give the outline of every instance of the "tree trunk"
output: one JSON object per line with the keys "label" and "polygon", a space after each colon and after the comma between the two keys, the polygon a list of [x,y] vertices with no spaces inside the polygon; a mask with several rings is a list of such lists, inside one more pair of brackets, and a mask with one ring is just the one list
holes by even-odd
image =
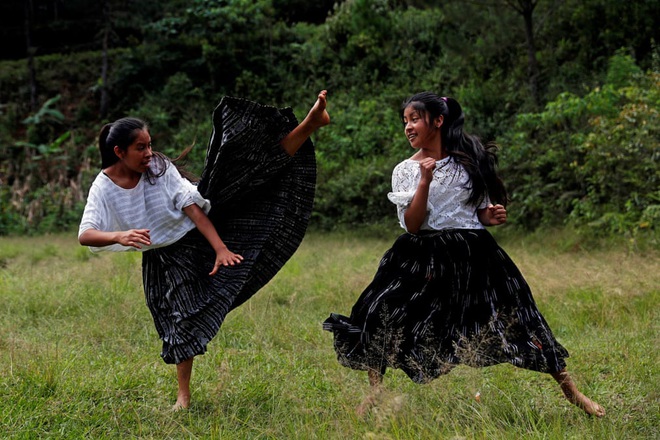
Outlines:
{"label": "tree trunk", "polygon": [[523,15],[525,23],[525,31],[527,44],[528,60],[528,78],[533,100],[536,106],[540,105],[539,87],[538,83],[539,79],[539,67],[536,55],[536,48],[534,36],[533,19],[533,10],[537,3],[528,1],[526,2],[528,6]]}
{"label": "tree trunk", "polygon": [[108,52],[109,38],[111,29],[110,14],[110,6],[108,0],[104,0],[102,4],[103,12],[103,20],[104,24],[102,40],[102,63],[101,78],[100,95],[101,93],[100,102],[100,116],[103,120],[107,116],[109,104],[109,96],[107,84],[108,78]]}
{"label": "tree trunk", "polygon": [[534,34],[533,12],[539,0],[506,0],[506,4],[518,12],[524,18],[528,65],[528,78],[530,90],[534,104],[539,107],[541,101],[539,89],[539,81],[540,71],[536,55],[536,48]]}
{"label": "tree trunk", "polygon": [[29,81],[30,99],[29,103],[31,112],[35,112],[37,109],[37,91],[36,72],[34,60],[34,55],[36,50],[32,45],[32,19],[33,9],[32,0],[25,0],[24,6],[25,16],[25,32],[27,55],[28,81]]}

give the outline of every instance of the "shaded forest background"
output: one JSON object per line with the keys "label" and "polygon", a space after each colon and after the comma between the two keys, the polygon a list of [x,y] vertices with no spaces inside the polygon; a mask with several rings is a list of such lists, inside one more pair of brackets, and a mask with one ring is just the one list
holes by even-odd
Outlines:
{"label": "shaded forest background", "polygon": [[660,3],[656,0],[499,0],[484,1],[348,0],[344,1],[264,0],[167,0],[155,2],[124,0],[4,0],[0,10],[0,235],[53,232],[77,227],[88,187],[101,166],[95,140],[101,124],[129,114],[149,120],[155,148],[173,156],[195,141],[190,167],[199,172],[211,129],[210,114],[223,95],[239,96],[278,106],[292,106],[299,118],[304,116],[319,90],[328,89],[332,124],[314,135],[319,166],[318,189],[312,225],[323,229],[394,221],[394,208],[386,199],[392,166],[411,154],[397,112],[404,97],[425,89],[459,99],[467,115],[467,130],[500,145],[500,170],[511,194],[510,223],[524,229],[568,225],[601,235],[653,233],[660,226],[660,67],[659,32]]}

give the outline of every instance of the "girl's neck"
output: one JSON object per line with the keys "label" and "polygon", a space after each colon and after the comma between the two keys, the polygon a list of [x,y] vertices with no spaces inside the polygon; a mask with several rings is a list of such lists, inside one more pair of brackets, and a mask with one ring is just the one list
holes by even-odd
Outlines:
{"label": "girl's neck", "polygon": [[419,160],[427,158],[432,158],[436,160],[436,161],[444,159],[450,155],[446,151],[442,146],[437,149],[430,149],[422,148],[415,153],[412,158],[415,160]]}
{"label": "girl's neck", "polygon": [[103,173],[118,186],[125,189],[131,189],[137,186],[143,174],[141,174],[122,166],[120,162],[118,162],[105,169],[104,168]]}

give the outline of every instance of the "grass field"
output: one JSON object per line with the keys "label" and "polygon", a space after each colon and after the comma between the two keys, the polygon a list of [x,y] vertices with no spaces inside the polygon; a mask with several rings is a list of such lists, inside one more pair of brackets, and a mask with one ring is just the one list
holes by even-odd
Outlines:
{"label": "grass field", "polygon": [[582,391],[607,408],[603,419],[590,418],[563,399],[551,377],[503,365],[478,370],[462,366],[427,385],[415,385],[400,371],[388,372],[377,408],[363,419],[355,415],[355,408],[368,392],[366,374],[341,367],[335,359],[331,334],[320,329],[329,312],[349,313],[351,305],[373,275],[380,258],[395,236],[384,239],[361,235],[309,233],[298,252],[280,273],[248,303],[230,314],[206,355],[196,358],[193,374],[193,402],[189,411],[171,412],[176,390],[175,367],[163,363],[159,356],[160,344],[142,294],[138,253],[91,255],[72,235],[25,238],[0,238],[0,438],[72,438],[369,439],[660,439],[660,359],[659,353],[660,253],[652,247],[633,252],[624,244],[591,249],[563,244],[555,235],[503,239],[501,243],[528,278],[540,309],[561,343],[569,350],[568,367]]}

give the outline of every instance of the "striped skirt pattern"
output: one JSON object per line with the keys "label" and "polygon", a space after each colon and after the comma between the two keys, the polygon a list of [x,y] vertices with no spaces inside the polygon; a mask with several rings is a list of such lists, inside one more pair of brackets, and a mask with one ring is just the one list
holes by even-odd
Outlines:
{"label": "striped skirt pattern", "polygon": [[316,163],[312,142],[308,139],[293,158],[288,156],[278,143],[298,124],[291,108],[279,109],[239,98],[225,97],[213,112],[213,133],[209,143],[205,164],[198,187],[199,192],[211,201],[212,207],[209,217],[230,250],[243,256],[245,260],[236,266],[222,267],[214,277],[209,276],[215,260],[215,253],[203,236],[195,229],[173,245],[143,252],[143,279],[146,301],[163,344],[161,355],[165,363],[178,363],[205,352],[207,345],[217,333],[228,312],[250,298],[276,274],[297,249],[305,233],[312,210],[316,178]]}
{"label": "striped skirt pattern", "polygon": [[334,333],[334,347],[340,364],[358,370],[374,370],[384,373],[388,367],[402,369],[414,382],[425,383],[446,373],[459,364],[481,367],[507,362],[519,367],[549,373],[563,370],[568,352],[557,341],[535,303],[528,285],[517,267],[486,230],[464,230],[438,231],[421,235],[407,233],[400,236],[382,258],[374,278],[355,303],[349,317],[334,313],[323,323],[323,328]]}

